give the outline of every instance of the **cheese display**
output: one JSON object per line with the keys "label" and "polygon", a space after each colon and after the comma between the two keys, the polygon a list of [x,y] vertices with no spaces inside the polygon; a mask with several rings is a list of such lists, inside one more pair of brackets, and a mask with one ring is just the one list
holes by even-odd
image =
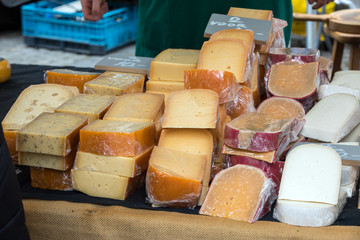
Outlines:
{"label": "cheese display", "polygon": [[199,60],[198,64],[197,69],[206,69],[226,71],[232,72],[236,76],[237,82],[244,83],[247,79],[246,73],[246,69],[248,62],[248,49],[244,42],[244,41],[228,39],[220,39],[215,41],[208,41],[204,43],[200,51]]}
{"label": "cheese display", "polygon": [[319,85],[319,79],[318,75],[319,63],[317,62],[308,63],[292,62],[283,62],[272,66],[267,74],[267,80],[265,80],[267,83],[267,88],[270,95],[283,97],[287,97],[292,98],[299,101],[304,107],[307,112],[313,105],[317,97],[317,88]]}
{"label": "cheese display", "polygon": [[184,90],[184,82],[182,81],[174,81],[154,80],[150,80],[146,82],[146,91],[173,91]]}
{"label": "cheese display", "polygon": [[132,157],[138,155],[155,144],[155,125],[151,122],[136,122],[112,120],[96,120],[80,130],[80,151],[102,155],[111,156],[123,156]]}
{"label": "cheese display", "polygon": [[359,102],[355,96],[347,94],[340,93],[329,96],[321,100],[306,114],[304,118],[306,122],[301,132],[303,136],[327,142],[335,143],[339,141],[351,131],[360,121],[360,115]]}
{"label": "cheese display", "polygon": [[149,166],[146,177],[146,190],[149,202],[158,206],[171,207],[183,207],[192,208],[196,206],[199,200],[200,196],[206,163],[206,155],[195,154],[174,150],[164,147],[159,147],[154,147],[149,163]]}
{"label": "cheese display", "polygon": [[257,111],[259,113],[263,113],[268,115],[269,117],[277,119],[291,118],[295,118],[302,119],[305,115],[305,111],[303,107],[299,102],[295,100],[290,98],[278,97],[272,97],[265,100],[258,106]]}
{"label": "cheese display", "polygon": [[197,66],[199,55],[199,50],[185,49],[166,49],[157,55],[151,63],[150,70],[150,74],[149,79],[152,80],[179,81],[183,81],[184,77],[184,70],[191,69],[195,69]]}
{"label": "cheese display", "polygon": [[224,140],[225,144],[231,147],[250,151],[263,152],[271,151],[288,144],[288,141],[283,141],[283,138],[288,137],[292,130],[294,125],[297,125],[296,119],[274,119],[267,116],[267,114],[259,113],[245,113],[236,118],[226,125],[225,132],[225,138]]}
{"label": "cheese display", "polygon": [[102,118],[113,102],[116,97],[112,95],[85,94],[81,94],[67,101],[60,106],[54,110],[55,112],[70,113],[83,115],[87,117],[89,123]]}
{"label": "cheese display", "polygon": [[172,92],[168,97],[164,114],[163,119],[162,128],[203,128],[212,129],[216,128],[217,121],[218,117],[218,109],[219,101],[217,93],[213,91],[206,89],[190,89],[186,90]]}
{"label": "cheese display", "polygon": [[59,84],[69,86],[74,86],[78,88],[80,93],[83,93],[84,85],[87,82],[99,76],[100,74],[101,73],[90,72],[78,71],[67,69],[53,69],[45,71],[44,78],[45,82]]}
{"label": "cheese display", "polygon": [[267,203],[270,201],[269,207],[276,198],[273,194],[275,183],[265,175],[263,171],[255,167],[244,165],[237,165],[223,170],[216,175],[210,187],[209,191],[199,212],[201,214],[229,218],[240,221],[255,222],[262,216],[269,211]]}
{"label": "cheese display", "polygon": [[65,156],[59,156],[48,154],[37,153],[27,152],[19,152],[19,165],[24,165],[28,166],[39,167],[58,170],[65,171],[72,167],[74,162],[77,150],[78,149],[75,149]]}
{"label": "cheese display", "polygon": [[72,169],[71,173],[73,184],[73,188],[88,195],[98,197],[108,198],[120,200],[124,200],[130,195],[143,185],[145,177],[145,172],[133,178],[124,177],[117,175],[112,174],[93,171],[85,170]]}
{"label": "cheese display", "polygon": [[1,57],[0,58],[0,83],[6,82],[10,77],[11,75],[11,67],[8,61],[5,59]]}
{"label": "cheese display", "polygon": [[145,75],[139,74],[126,73],[107,71],[96,78],[84,84],[84,92],[90,94],[113,95],[119,96],[125,94],[130,93],[134,93],[143,92],[144,87]]}
{"label": "cheese display", "polygon": [[228,12],[227,15],[243,17],[248,18],[253,18],[258,19],[271,21],[273,18],[273,12],[270,10],[263,10],[253,9],[243,8],[231,7]]}
{"label": "cheese display", "polygon": [[185,89],[209,89],[215,92],[219,95],[219,103],[221,104],[232,101],[236,98],[235,97],[239,90],[235,75],[232,72],[215,70],[199,69],[195,69],[193,70],[187,70],[183,73],[185,74],[184,81]]}
{"label": "cheese display", "polygon": [[99,172],[112,174],[130,178],[137,176],[147,170],[149,158],[153,147],[151,147],[138,155],[133,157],[111,156],[98,155],[96,154],[79,151],[77,153],[74,168],[82,170],[94,171]]}
{"label": "cheese display", "polygon": [[59,190],[66,191],[71,190],[73,189],[71,175],[71,168],[65,171],[61,171],[57,170],[38,167],[30,167],[31,185],[32,187],[37,188],[53,190]]}
{"label": "cheese display", "polygon": [[244,113],[251,112],[255,112],[255,104],[253,96],[253,90],[246,86],[240,86],[236,96],[234,100],[228,103],[228,107],[227,112],[231,119],[234,119]]}
{"label": "cheese display", "polygon": [[17,140],[16,147],[17,151],[48,154],[60,156],[65,156],[78,146],[79,140],[79,130],[87,124],[87,118],[84,116],[66,113],[43,113],[17,132]]}

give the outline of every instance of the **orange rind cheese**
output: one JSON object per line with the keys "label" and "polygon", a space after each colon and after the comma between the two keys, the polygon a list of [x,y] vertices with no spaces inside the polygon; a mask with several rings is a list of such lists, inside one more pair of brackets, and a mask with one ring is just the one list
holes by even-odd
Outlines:
{"label": "orange rind cheese", "polygon": [[71,190],[73,189],[72,184],[71,172],[71,168],[65,171],[61,171],[57,170],[38,167],[30,167],[31,186],[34,188],[37,188],[53,190]]}
{"label": "orange rind cheese", "polygon": [[236,96],[234,100],[233,101],[228,103],[227,114],[232,119],[234,119],[244,113],[249,112],[254,112],[255,110],[254,104],[253,93],[252,89],[246,86],[240,86],[240,87]]}
{"label": "orange rind cheese", "polygon": [[18,153],[16,150],[16,135],[17,131],[9,131],[3,130],[4,136],[5,139],[7,144],[10,155],[14,164],[18,164]]}

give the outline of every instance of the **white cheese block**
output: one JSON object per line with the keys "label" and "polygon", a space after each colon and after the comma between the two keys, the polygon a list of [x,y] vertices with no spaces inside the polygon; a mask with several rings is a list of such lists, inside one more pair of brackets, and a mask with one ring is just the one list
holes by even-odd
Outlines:
{"label": "white cheese block", "polygon": [[341,159],[337,152],[330,147],[314,144],[307,144],[305,145],[301,145],[290,151],[286,158],[285,164],[281,181],[278,199],[294,201],[304,201],[331,204],[335,206],[338,202],[341,176]]}
{"label": "white cheese block", "polygon": [[328,142],[336,143],[349,133],[360,121],[360,109],[359,102],[355,96],[348,94],[338,93],[329,96],[321,100],[306,114],[304,118],[306,121],[304,126],[300,134],[306,137]]}
{"label": "white cheese block", "polygon": [[282,200],[278,199],[273,213],[273,217],[281,222],[286,223],[292,225],[300,226],[319,227],[328,226],[334,223],[338,217],[346,203],[347,198],[346,192],[342,190],[338,196],[339,200],[336,205],[322,203],[308,202],[302,202],[287,200]]}
{"label": "white cheese block", "polygon": [[338,93],[345,93],[353,95],[359,100],[360,100],[360,90],[354,89],[347,87],[335,85],[322,85],[319,87],[318,96],[319,100],[320,100],[330,95]]}
{"label": "white cheese block", "polygon": [[341,177],[341,186],[344,186],[356,181],[358,177],[359,169],[359,167],[357,166],[342,166]]}
{"label": "white cheese block", "polygon": [[343,186],[341,186],[341,189],[346,192],[347,197],[350,198],[354,196],[356,192],[356,186],[357,182],[355,181],[351,183]]}
{"label": "white cheese block", "polygon": [[331,83],[331,85],[334,85],[346,87],[354,89],[360,90],[360,71],[354,70],[349,70],[345,71],[339,71],[335,73],[333,79]]}
{"label": "white cheese block", "polygon": [[360,142],[360,123],[354,128],[353,128],[351,132],[344,137],[341,141],[344,142]]}

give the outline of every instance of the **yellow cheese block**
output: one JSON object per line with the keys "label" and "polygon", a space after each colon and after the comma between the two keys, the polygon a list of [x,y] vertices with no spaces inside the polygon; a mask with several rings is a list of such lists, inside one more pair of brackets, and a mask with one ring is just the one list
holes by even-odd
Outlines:
{"label": "yellow cheese block", "polygon": [[200,197],[197,205],[200,206],[202,205],[205,199],[209,189],[209,186],[204,186],[203,184],[201,191]]}
{"label": "yellow cheese block", "polygon": [[199,201],[206,162],[206,156],[203,155],[187,153],[170,149],[163,147],[154,147],[149,163],[149,166],[146,177],[146,190],[149,202],[158,206],[173,207],[195,207]]}
{"label": "yellow cheese block", "polygon": [[209,129],[216,128],[217,121],[218,117],[218,111],[219,99],[218,94],[211,90],[205,89],[189,89],[187,90],[177,91],[170,93],[167,102],[163,119],[162,128],[205,128]]}
{"label": "yellow cheese block", "polygon": [[183,81],[184,77],[184,70],[191,69],[195,69],[197,65],[199,54],[199,50],[185,49],[166,49],[156,56],[151,63],[150,70],[150,75],[149,79],[152,80],[178,81]]}
{"label": "yellow cheese block", "polygon": [[71,172],[71,168],[65,171],[61,171],[57,170],[38,167],[30,167],[30,170],[31,184],[33,188],[37,188],[53,190],[71,190],[73,189],[72,185]]}
{"label": "yellow cheese block", "polygon": [[184,81],[170,81],[160,80],[162,81],[154,80],[150,80],[146,82],[146,90],[149,91],[173,91],[184,90]]}
{"label": "yellow cheese block", "polygon": [[77,150],[78,149],[73,149],[68,155],[64,156],[59,156],[47,154],[38,153],[24,152],[19,152],[19,165],[24,165],[29,166],[46,168],[64,171],[67,170],[72,167],[74,162]]}
{"label": "yellow cheese block", "polygon": [[248,60],[248,48],[244,41],[239,40],[227,39],[218,39],[220,40],[210,41],[204,42],[200,52],[198,64],[197,69],[204,69],[219,70],[231,72],[234,74],[238,82],[243,83],[246,81],[245,74],[246,69]]}
{"label": "yellow cheese block", "polygon": [[11,75],[11,67],[9,63],[6,59],[0,57],[0,83],[6,82],[9,79]]}
{"label": "yellow cheese block", "polygon": [[250,81],[249,80],[251,91],[252,89],[253,98],[254,102],[254,106],[257,106],[260,102],[260,77],[259,60],[259,56],[260,55],[256,54],[253,61],[251,68]]}
{"label": "yellow cheese block", "polygon": [[80,151],[109,156],[136,156],[143,152],[155,144],[155,125],[151,122],[136,122],[112,120],[97,120],[80,130]]}
{"label": "yellow cheese block", "polygon": [[151,91],[147,90],[146,93],[157,94],[164,96],[164,103],[166,106],[166,102],[168,97],[171,92],[169,91]]}
{"label": "yellow cheese block", "polygon": [[124,177],[112,174],[93,171],[72,169],[73,188],[90,196],[108,198],[120,200],[124,200],[144,184],[145,173],[137,176],[133,178]]}
{"label": "yellow cheese block", "polygon": [[80,93],[76,87],[72,87],[55,84],[39,84],[37,85],[32,85],[23,90],[7,114],[2,122],[3,130],[18,130],[23,127],[34,119],[42,113],[45,112],[53,112],[55,108],[59,107],[63,103],[69,99]]}
{"label": "yellow cheese block", "polygon": [[270,10],[263,10],[253,9],[241,8],[231,7],[229,10],[227,15],[234,16],[249,18],[259,19],[264,20],[272,21],[273,17],[273,12]]}
{"label": "yellow cheese block", "polygon": [[95,120],[103,118],[106,112],[109,108],[114,100],[115,100],[116,96],[110,95],[86,94],[81,94],[71,99],[70,99],[54,110],[54,112],[58,112],[67,113],[77,114],[85,116],[88,118],[88,123],[95,121]]}
{"label": "yellow cheese block", "polygon": [[10,155],[14,164],[18,164],[18,153],[16,150],[16,135],[17,131],[9,131],[3,130],[5,140],[7,144]]}
{"label": "yellow cheese block", "polygon": [[85,170],[94,171],[113,174],[126,177],[134,177],[138,175],[147,170],[149,158],[152,151],[153,147],[151,147],[142,153],[136,156],[132,157],[128,157],[108,156],[100,155],[79,151],[77,153],[76,160],[74,168],[81,170]]}
{"label": "yellow cheese block", "polygon": [[43,113],[23,128],[18,131],[17,136],[17,141],[16,150],[22,152],[28,152],[48,154],[60,156],[65,156],[78,146],[79,140],[79,130],[87,124],[87,118],[83,116],[74,114],[64,113]]}
{"label": "yellow cheese block", "polygon": [[107,71],[96,78],[84,84],[84,92],[89,94],[114,95],[118,96],[129,93],[134,93],[143,92],[145,77],[145,75],[139,74],[126,73]]}

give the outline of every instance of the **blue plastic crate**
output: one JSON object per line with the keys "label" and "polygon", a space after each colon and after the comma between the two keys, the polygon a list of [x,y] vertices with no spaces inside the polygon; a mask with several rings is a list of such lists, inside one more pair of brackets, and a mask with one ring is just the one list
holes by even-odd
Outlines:
{"label": "blue plastic crate", "polygon": [[[104,54],[109,51],[135,41],[136,37],[137,23],[137,6],[126,4],[122,4],[112,5],[110,11],[105,14],[102,19],[97,22],[84,21],[82,12],[70,13],[57,12],[52,9],[61,5],[53,2],[41,1],[22,6],[21,10],[22,18],[22,31],[26,44],[38,47],[42,47],[91,54]],[[64,0],[59,2],[69,3],[74,0]]]}

